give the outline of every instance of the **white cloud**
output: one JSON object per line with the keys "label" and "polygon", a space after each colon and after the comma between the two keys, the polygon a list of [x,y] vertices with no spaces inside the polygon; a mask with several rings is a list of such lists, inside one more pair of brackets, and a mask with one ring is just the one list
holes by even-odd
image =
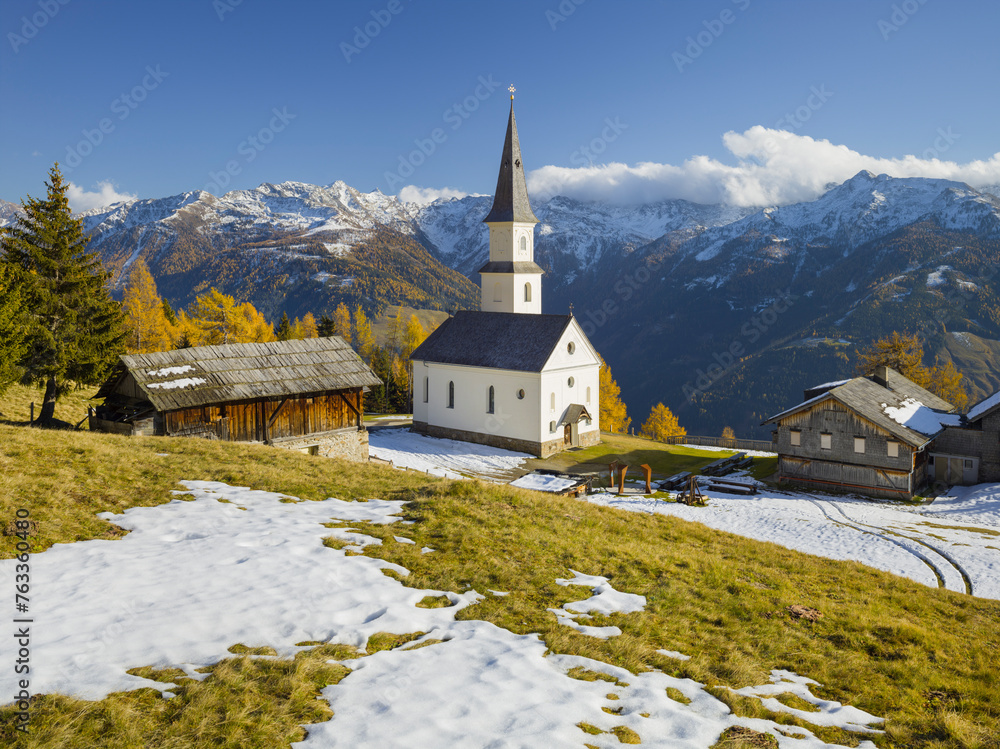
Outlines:
{"label": "white cloud", "polygon": [[[447,199],[456,198],[460,199],[468,196],[471,194],[461,191],[446,187],[441,189],[431,188],[421,188],[413,185],[409,185],[402,188],[399,192],[398,196],[401,201],[417,203],[422,205],[431,203],[438,199],[443,198]],[[476,193],[472,196],[478,196]]]}
{"label": "white cloud", "polygon": [[625,204],[634,204],[681,198],[707,204],[722,202],[742,206],[778,205],[815,199],[825,192],[831,184],[843,182],[863,169],[896,177],[925,177],[950,179],[981,187],[1000,183],[1000,151],[988,159],[961,164],[938,159],[959,136],[942,130],[921,157],[910,155],[900,158],[882,158],[865,155],[843,146],[786,131],[755,126],[742,133],[726,132],[722,141],[735,158],[735,165],[704,156],[695,156],[678,165],[644,162],[633,165],[614,163],[577,168],[545,166],[528,174],[528,185],[532,198],[543,199],[560,194],[582,200],[603,200]]}
{"label": "white cloud", "polygon": [[109,181],[102,181],[96,184],[97,191],[88,191],[72,182],[69,182],[67,193],[68,200],[73,211],[79,213],[111,205],[120,202],[134,200],[138,197],[134,194],[119,193],[113,183]]}

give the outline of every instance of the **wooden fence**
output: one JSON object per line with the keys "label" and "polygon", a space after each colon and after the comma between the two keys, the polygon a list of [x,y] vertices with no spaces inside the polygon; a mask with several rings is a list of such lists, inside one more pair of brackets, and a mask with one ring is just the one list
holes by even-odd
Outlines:
{"label": "wooden fence", "polygon": [[[699,446],[714,447],[735,450],[749,450],[769,452],[775,452],[775,445],[771,440],[733,439],[718,437],[684,435],[682,436],[668,437],[658,441],[664,444],[686,444]],[[631,436],[650,439],[640,434],[632,434]]]}

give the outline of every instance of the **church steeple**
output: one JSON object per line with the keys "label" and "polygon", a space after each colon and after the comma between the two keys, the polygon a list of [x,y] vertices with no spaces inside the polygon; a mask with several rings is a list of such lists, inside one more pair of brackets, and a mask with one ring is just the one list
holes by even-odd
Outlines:
{"label": "church steeple", "polygon": [[483,223],[515,221],[537,223],[538,221],[531,208],[527,192],[515,117],[513,109],[513,95],[497,183],[492,208]]}
{"label": "church steeple", "polygon": [[490,312],[541,313],[541,278],[543,271],[534,261],[533,252],[534,226],[538,221],[531,208],[527,191],[513,106],[513,86],[511,86],[511,107],[493,205],[483,222],[489,224],[489,262],[479,270],[482,278],[481,310]]}

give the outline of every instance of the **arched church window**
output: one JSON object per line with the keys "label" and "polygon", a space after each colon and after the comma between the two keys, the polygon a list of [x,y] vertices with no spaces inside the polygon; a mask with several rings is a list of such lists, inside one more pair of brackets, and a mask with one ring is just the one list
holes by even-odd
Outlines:
{"label": "arched church window", "polygon": [[590,404],[591,400],[591,388],[588,386],[586,389],[586,403]]}
{"label": "arched church window", "polygon": [[427,403],[429,400],[429,377],[425,376],[424,379],[424,383],[423,402]]}
{"label": "arched church window", "polygon": [[524,292],[524,302],[531,302],[531,283],[525,283]]}
{"label": "arched church window", "polygon": [[495,408],[495,391],[494,386],[490,385],[488,392],[488,409],[487,413],[491,414],[495,413],[494,406]]}
{"label": "arched church window", "polygon": [[501,286],[500,282],[496,282],[494,286],[494,295],[493,302],[502,302],[502,295]]}
{"label": "arched church window", "polygon": [[553,391],[550,396],[550,411],[554,413],[556,406],[556,395]]}
{"label": "arched church window", "polygon": [[449,381],[448,390],[448,408],[454,408],[454,403],[455,387],[453,381]]}
{"label": "arched church window", "polygon": [[527,239],[526,235],[521,235],[519,245],[520,255],[526,255],[528,250]]}

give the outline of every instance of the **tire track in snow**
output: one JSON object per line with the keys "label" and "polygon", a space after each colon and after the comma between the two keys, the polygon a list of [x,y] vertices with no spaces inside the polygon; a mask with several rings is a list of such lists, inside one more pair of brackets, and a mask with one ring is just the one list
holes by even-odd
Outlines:
{"label": "tire track in snow", "polygon": [[[939,588],[947,589],[946,582],[943,572],[930,559],[900,542],[883,534],[881,529],[874,526],[867,526],[870,530],[852,520],[834,503],[827,500],[821,500],[810,495],[803,494],[802,496],[819,509],[822,514],[831,522],[840,526],[850,528],[861,533],[875,536],[894,544],[908,553],[918,558],[930,568],[937,579]],[[824,507],[823,502],[829,502],[844,517],[845,521],[838,520],[830,515]]]}
{"label": "tire track in snow", "polygon": [[[964,582],[965,592],[969,595],[973,595],[973,585],[970,577],[957,561],[948,553],[921,539],[912,537],[896,531],[892,531],[893,534],[923,546],[934,552],[946,560],[959,574]],[[830,501],[830,503],[847,521],[856,525],[881,531],[878,535],[887,532],[883,529],[857,521],[850,517],[837,503]],[[881,536],[890,540],[885,536]]]}

